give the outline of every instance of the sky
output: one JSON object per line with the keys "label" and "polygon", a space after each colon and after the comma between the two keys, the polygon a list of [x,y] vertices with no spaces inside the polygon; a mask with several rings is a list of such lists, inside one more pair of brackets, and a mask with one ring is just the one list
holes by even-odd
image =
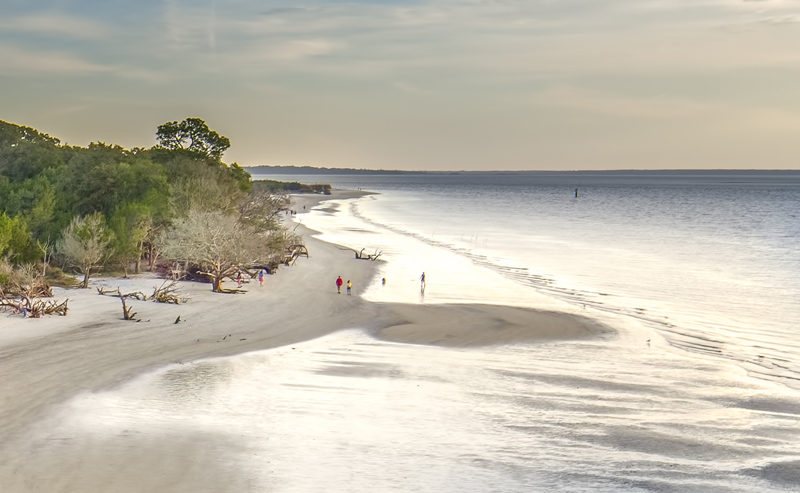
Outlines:
{"label": "sky", "polygon": [[280,165],[418,170],[730,169],[800,169],[800,0],[284,0],[0,0],[0,120],[35,128],[73,146],[99,142],[131,148],[154,146],[158,124],[198,117],[233,143],[222,159],[245,166]]}

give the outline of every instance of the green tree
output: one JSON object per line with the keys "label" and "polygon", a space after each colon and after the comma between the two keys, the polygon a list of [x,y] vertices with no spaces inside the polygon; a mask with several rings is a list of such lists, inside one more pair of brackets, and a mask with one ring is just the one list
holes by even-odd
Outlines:
{"label": "green tree", "polygon": [[11,218],[4,212],[0,214],[0,256],[7,256],[13,263],[18,263],[35,260],[37,256],[33,243],[31,234],[28,230],[27,224],[23,217],[19,216]]}
{"label": "green tree", "polygon": [[118,146],[107,146],[103,144],[93,144],[87,149],[79,149],[69,163],[69,175],[62,183],[62,191],[66,203],[72,205],[72,213],[84,215],[99,211],[109,216],[117,204],[129,202],[144,202],[152,204],[158,214],[168,214],[170,188],[164,167],[152,161],[148,156],[135,154]]}
{"label": "green tree", "polygon": [[18,182],[34,177],[46,169],[63,165],[65,149],[59,145],[59,140],[38,132],[32,128],[20,126],[0,121],[0,175],[6,176],[12,182]]}
{"label": "green tree", "polygon": [[4,212],[0,214],[0,256],[4,255],[8,249],[12,239],[12,228],[13,226],[12,221]]}
{"label": "green tree", "polygon": [[114,247],[115,257],[123,268],[125,277],[127,277],[130,264],[136,262],[135,273],[139,273],[139,268],[146,241],[153,230],[153,211],[148,205],[140,203],[124,203],[116,206],[109,220],[109,226],[114,235]]}
{"label": "green tree", "polygon": [[159,126],[156,135],[161,148],[173,150],[188,150],[203,156],[210,157],[216,160],[220,160],[224,151],[230,147],[230,140],[226,137],[222,136],[215,131],[211,130],[203,120],[198,118],[188,118],[180,122],[169,122]]}

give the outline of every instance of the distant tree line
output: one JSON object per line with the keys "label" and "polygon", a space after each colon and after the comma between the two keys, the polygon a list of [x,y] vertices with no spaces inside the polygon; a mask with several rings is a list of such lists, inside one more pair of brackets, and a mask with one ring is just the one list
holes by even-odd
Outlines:
{"label": "distant tree line", "polygon": [[[151,148],[126,149],[116,145],[93,143],[86,147],[64,145],[57,139],[31,128],[0,121],[0,263],[14,267],[37,265],[43,273],[50,264],[81,273],[84,287],[88,285],[90,275],[104,268],[116,269],[127,275],[129,270],[154,269],[160,259],[181,264],[184,269],[191,267],[207,276],[215,290],[221,289],[220,279],[234,270],[279,264],[286,243],[298,243],[280,224],[278,213],[288,207],[288,198],[274,195],[273,188],[254,187],[249,173],[235,163],[225,164],[221,155],[230,147],[230,140],[209,129],[202,119],[189,118],[181,122],[169,122],[158,127],[156,135],[159,144]],[[4,278],[0,274],[0,294]]]}
{"label": "distant tree line", "polygon": [[254,180],[252,183],[253,190],[265,193],[310,193],[331,195],[331,184],[304,184],[297,182],[287,182],[272,180]]}

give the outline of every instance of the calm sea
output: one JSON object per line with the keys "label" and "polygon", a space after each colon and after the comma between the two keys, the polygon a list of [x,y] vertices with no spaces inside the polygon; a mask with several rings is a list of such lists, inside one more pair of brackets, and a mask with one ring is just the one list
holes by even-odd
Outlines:
{"label": "calm sea", "polygon": [[[63,420],[49,424],[46,441],[65,448],[109,437],[108,453],[139,445],[123,433],[131,428],[175,441],[205,434],[228,437],[214,442],[231,476],[230,491],[347,492],[771,492],[800,490],[800,351],[797,324],[800,319],[800,172],[727,172],[718,171],[416,175],[257,176],[263,178],[331,183],[335,186],[377,192],[361,199],[329,202],[314,211],[298,211],[297,220],[320,232],[320,238],[381,255],[380,282],[354,288],[369,300],[414,303],[494,303],[559,310],[595,318],[615,330],[598,339],[462,349],[405,345],[374,340],[360,330],[348,330],[286,349],[281,349],[166,368],[109,392],[75,399]],[[421,293],[418,276],[426,272],[427,288]]]}
{"label": "calm sea", "polygon": [[[385,266],[386,276],[398,280],[416,279],[423,270],[434,289],[426,291],[427,301],[477,301],[542,307],[541,293],[590,313],[606,312],[633,318],[656,331],[671,347],[735,361],[749,372],[800,388],[800,328],[800,172],[708,171],[513,173],[509,174],[294,176],[288,180],[331,182],[334,186],[375,191],[381,195],[351,203],[336,225],[323,216],[306,218],[306,223],[328,234],[328,238],[373,252],[377,250],[396,263]],[[373,289],[369,295],[385,300],[409,300],[393,290]],[[468,269],[437,258],[444,252],[468,261],[479,269]],[[410,238],[424,244],[429,251],[420,255],[406,243]],[[495,274],[510,282],[495,286]]]}

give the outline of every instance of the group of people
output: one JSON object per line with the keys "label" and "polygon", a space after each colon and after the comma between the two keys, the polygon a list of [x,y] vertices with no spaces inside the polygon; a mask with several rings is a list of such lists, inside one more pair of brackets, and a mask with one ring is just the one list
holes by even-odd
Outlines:
{"label": "group of people", "polygon": [[[337,293],[341,295],[341,289],[344,284],[345,284],[341,276],[338,276],[337,280],[336,278]],[[346,291],[347,295],[351,295],[352,284],[351,280],[348,279],[346,282]]]}
{"label": "group of people", "polygon": [[[257,276],[260,286],[262,286],[263,288],[265,276],[265,271],[262,269],[260,269]],[[244,281],[241,270],[237,276],[237,280],[236,278],[238,288],[241,288]]]}
{"label": "group of people", "polygon": [[[351,280],[344,281],[341,275],[337,277],[335,282],[337,289],[337,293],[341,294],[342,285],[346,285],[346,291],[347,295],[351,295],[352,284]],[[426,285],[426,275],[423,271],[420,278],[421,286],[421,290],[424,292]],[[382,285],[386,285],[386,278],[384,277],[381,281]]]}

